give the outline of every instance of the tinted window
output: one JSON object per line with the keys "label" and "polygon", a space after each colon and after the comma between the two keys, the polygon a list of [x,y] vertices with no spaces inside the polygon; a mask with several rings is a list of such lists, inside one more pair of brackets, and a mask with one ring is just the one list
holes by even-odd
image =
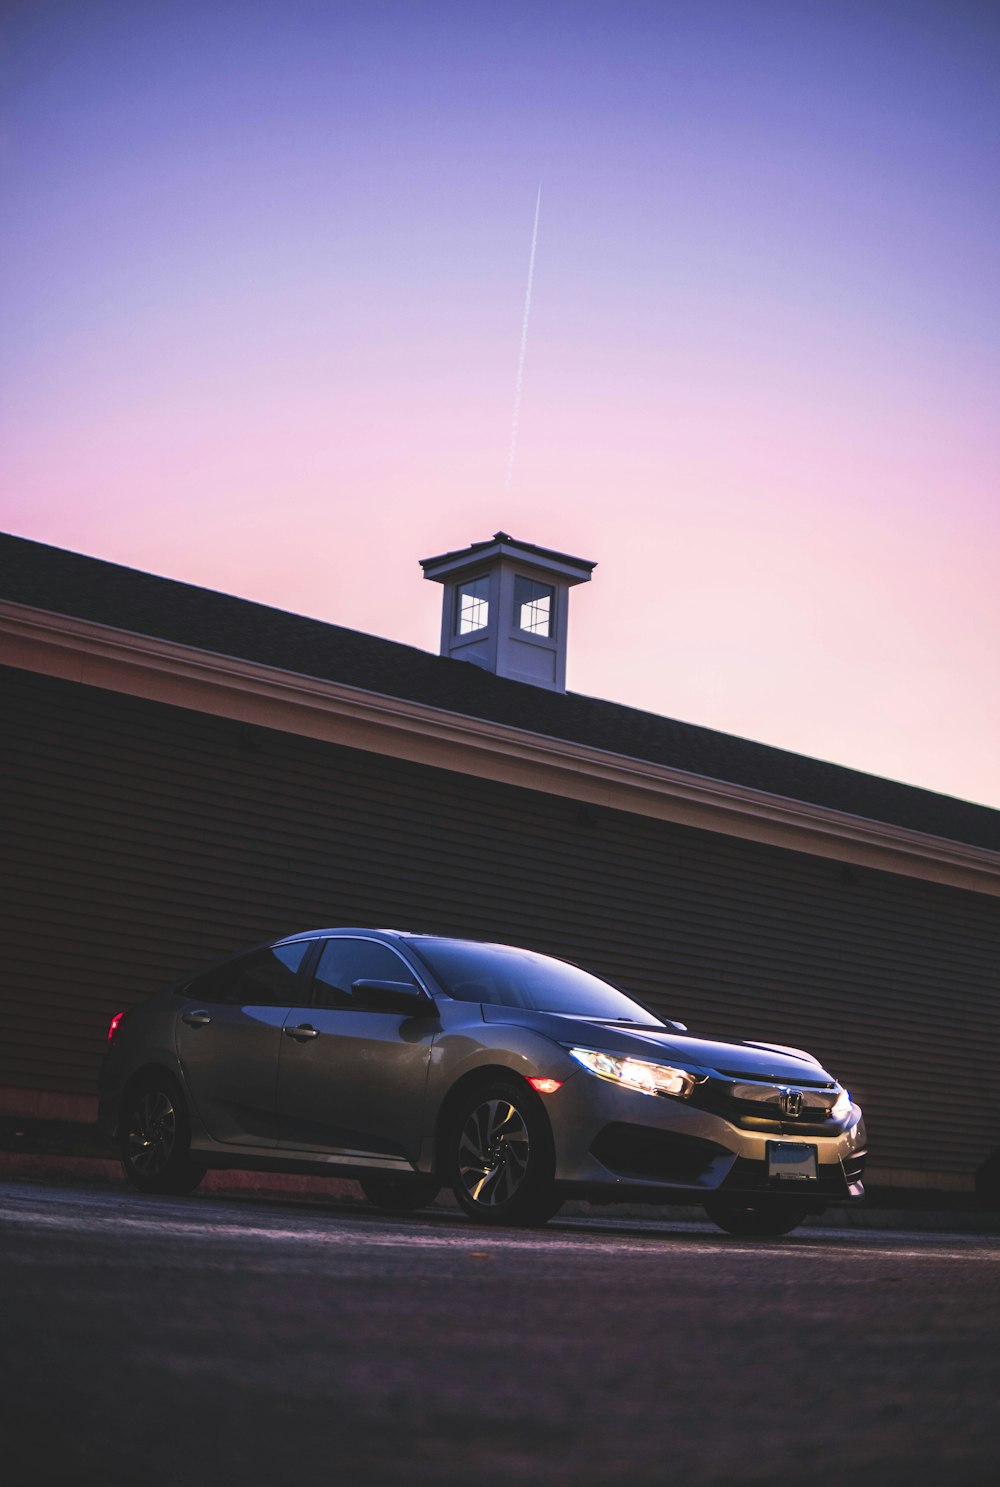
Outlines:
{"label": "tinted window", "polygon": [[417,980],[399,955],[381,942],[345,938],[327,940],[314,977],[314,1000],[319,1006],[336,1007],[351,1005],[351,987],[354,980],[365,979],[398,982],[416,986]]}
{"label": "tinted window", "polygon": [[195,979],[186,990],[186,995],[199,1000],[249,1005],[269,1005],[290,1006],[301,1000],[296,973],[304,958],[309,942],[301,942],[258,950],[214,969]]}
{"label": "tinted window", "polygon": [[178,994],[208,1002],[227,1001],[228,990],[232,983],[235,970],[233,961],[222,966],[217,967],[196,977],[189,983],[178,989]]}
{"label": "tinted window", "polygon": [[410,946],[428,965],[447,993],[458,1000],[499,1004],[511,1007],[662,1026],[651,1013],[611,985],[573,965],[514,947],[472,944],[459,941],[421,939]]}

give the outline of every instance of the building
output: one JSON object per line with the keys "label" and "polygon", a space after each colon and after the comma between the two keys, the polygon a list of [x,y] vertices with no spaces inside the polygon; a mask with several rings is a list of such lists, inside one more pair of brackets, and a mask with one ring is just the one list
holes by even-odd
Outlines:
{"label": "building", "polygon": [[442,656],[13,537],[0,536],[0,764],[3,782],[3,975],[0,987],[0,1112],[86,1118],[93,1113],[96,1072],[110,1015],[196,964],[276,934],[327,924],[380,924],[512,941],[582,962],[698,1031],[804,1045],[816,1053],[866,1105],[872,1146],[870,1181],[910,1188],[971,1189],[976,1171],[1000,1146],[1000,813],[800,756],[563,690],[569,587],[587,580],[594,565],[502,535],[424,562],[425,576],[443,584]]}

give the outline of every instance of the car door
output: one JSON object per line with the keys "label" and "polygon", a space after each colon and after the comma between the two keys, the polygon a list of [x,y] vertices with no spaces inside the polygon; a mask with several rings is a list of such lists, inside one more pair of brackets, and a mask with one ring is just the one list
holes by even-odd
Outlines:
{"label": "car door", "polygon": [[431,1048],[440,1026],[429,998],[420,1013],[377,1011],[361,1006],[350,990],[355,980],[366,979],[418,985],[416,977],[406,962],[388,943],[357,937],[337,937],[326,940],[315,968],[311,1003],[290,1009],[282,1033],[278,1075],[279,1145],[284,1148],[339,1154],[357,1163],[367,1155],[380,1160],[418,1160],[423,1129],[423,1112]]}
{"label": "car door", "polygon": [[195,1108],[212,1139],[228,1145],[265,1147],[277,1145],[276,1089],[281,1032],[291,1005],[302,997],[298,978],[310,941],[300,941],[254,951],[196,978],[186,990],[183,1005],[176,1019],[175,1046]]}

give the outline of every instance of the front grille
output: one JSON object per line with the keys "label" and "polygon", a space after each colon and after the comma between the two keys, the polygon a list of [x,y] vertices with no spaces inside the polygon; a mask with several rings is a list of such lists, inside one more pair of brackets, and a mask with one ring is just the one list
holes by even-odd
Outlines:
{"label": "front grille", "polygon": [[[741,1128],[771,1133],[828,1134],[842,1128],[842,1123],[831,1118],[830,1111],[836,1097],[836,1087],[827,1081],[822,1084],[801,1082],[788,1086],[772,1085],[748,1081],[732,1082],[711,1078],[695,1087],[689,1103],[719,1115]],[[786,1114],[780,1106],[779,1097],[784,1089],[800,1090],[803,1097],[801,1113],[795,1116]]]}
{"label": "front grille", "polygon": [[695,1182],[703,1176],[717,1157],[731,1155],[725,1147],[701,1138],[623,1123],[613,1123],[604,1127],[592,1144],[591,1152],[605,1167],[619,1175],[627,1178],[679,1182]]}

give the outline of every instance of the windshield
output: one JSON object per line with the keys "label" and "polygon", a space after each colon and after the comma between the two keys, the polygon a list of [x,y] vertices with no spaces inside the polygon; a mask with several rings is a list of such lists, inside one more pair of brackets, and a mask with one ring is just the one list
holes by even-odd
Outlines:
{"label": "windshield", "polygon": [[447,993],[458,1000],[587,1017],[605,1021],[619,1021],[663,1026],[650,1012],[614,987],[572,964],[514,947],[430,938],[409,941],[409,947],[423,959]]}

